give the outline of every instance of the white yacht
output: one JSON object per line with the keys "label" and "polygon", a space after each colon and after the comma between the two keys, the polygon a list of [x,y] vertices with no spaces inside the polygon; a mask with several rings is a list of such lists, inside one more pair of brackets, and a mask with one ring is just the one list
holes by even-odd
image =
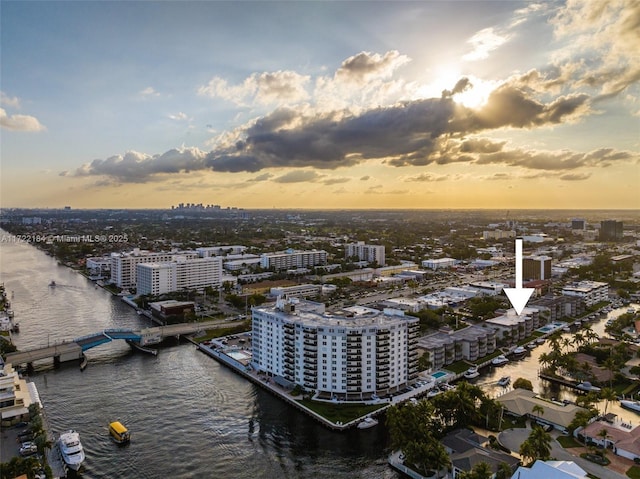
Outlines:
{"label": "white yacht", "polygon": [[85,456],[78,432],[74,430],[70,430],[61,434],[57,442],[62,458],[67,466],[74,471],[78,471],[85,460]]}
{"label": "white yacht", "polygon": [[362,421],[358,423],[357,428],[360,429],[365,429],[373,427],[378,424],[378,422],[375,418],[369,417],[365,417]]}
{"label": "white yacht", "polygon": [[510,361],[509,360],[505,355],[499,355],[492,360],[492,365],[497,366],[502,365]]}
{"label": "white yacht", "polygon": [[624,399],[622,399],[619,404],[623,407],[640,413],[640,401]]}
{"label": "white yacht", "polygon": [[477,368],[475,366],[470,368],[463,374],[464,378],[468,379],[472,379],[478,377],[480,374]]}

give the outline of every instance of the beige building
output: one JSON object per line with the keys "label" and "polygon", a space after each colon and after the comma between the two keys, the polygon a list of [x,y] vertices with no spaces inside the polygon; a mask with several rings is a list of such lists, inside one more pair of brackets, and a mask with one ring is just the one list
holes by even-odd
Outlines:
{"label": "beige building", "polygon": [[9,362],[0,371],[0,416],[2,426],[9,426],[15,423],[29,419],[29,406],[35,402],[39,403],[37,391],[33,383],[29,383],[19,375]]}

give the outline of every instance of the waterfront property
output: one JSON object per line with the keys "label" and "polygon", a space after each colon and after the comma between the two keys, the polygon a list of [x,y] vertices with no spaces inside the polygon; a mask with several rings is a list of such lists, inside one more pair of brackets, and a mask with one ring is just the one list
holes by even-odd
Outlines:
{"label": "waterfront property", "polygon": [[[565,432],[574,418],[578,411],[587,411],[587,410],[574,404],[566,404],[553,401],[549,401],[539,397],[534,392],[524,389],[514,389],[495,399],[504,406],[506,412],[514,416],[520,417],[525,416],[536,420],[541,423],[548,424],[561,431]],[[538,407],[542,408],[543,412],[537,414]]]}
{"label": "waterfront property", "polygon": [[30,419],[29,406],[34,403],[41,406],[37,389],[33,383],[29,383],[21,377],[11,364],[6,363],[0,371],[0,425],[4,426],[8,426],[20,421],[24,421]]}
{"label": "waterfront property", "polygon": [[437,369],[455,362],[465,360],[473,362],[485,356],[493,354],[496,350],[496,332],[494,328],[485,327],[474,325],[457,331],[449,331],[451,332],[440,331],[423,337],[418,340],[418,344],[426,353],[433,369]]}
{"label": "waterfront property", "polygon": [[252,367],[269,375],[289,386],[300,385],[320,399],[332,399],[361,401],[384,396],[402,390],[417,378],[417,339],[419,332],[419,319],[398,314],[387,314],[370,308],[358,307],[347,308],[340,314],[325,313],[323,304],[280,299],[275,306],[253,308]]}
{"label": "waterfront property", "polygon": [[[604,447],[611,448],[615,454],[633,460],[640,459],[640,426],[632,424],[618,419],[612,420],[598,420],[577,431],[578,434],[584,437],[585,442],[592,443]],[[602,433],[606,430],[606,436]]]}
{"label": "waterfront property", "polygon": [[489,448],[489,440],[473,431],[468,429],[458,429],[448,433],[441,441],[450,457],[452,469],[453,478],[459,477],[463,473],[468,473],[477,464],[481,462],[488,464],[494,474],[498,471],[500,464],[505,463],[509,466],[512,471],[516,469],[520,463],[519,459],[507,453]]}

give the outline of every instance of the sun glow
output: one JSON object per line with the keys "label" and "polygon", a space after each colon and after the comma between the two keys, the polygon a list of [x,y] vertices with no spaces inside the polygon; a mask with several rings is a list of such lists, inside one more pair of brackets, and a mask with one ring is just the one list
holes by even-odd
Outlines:
{"label": "sun glow", "polygon": [[[416,92],[418,97],[425,98],[436,98],[442,96],[443,92],[448,91],[453,93],[452,97],[454,101],[463,105],[469,108],[478,108],[486,103],[491,92],[497,86],[497,82],[484,80],[474,76],[461,73],[459,69],[450,65],[440,67],[430,75],[430,79],[419,87]],[[467,86],[461,91],[456,92],[452,91],[462,78],[467,78],[469,82]]]}

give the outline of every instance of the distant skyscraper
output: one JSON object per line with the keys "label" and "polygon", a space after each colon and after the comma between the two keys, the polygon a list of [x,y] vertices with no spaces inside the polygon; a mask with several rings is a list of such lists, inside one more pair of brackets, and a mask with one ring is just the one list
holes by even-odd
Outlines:
{"label": "distant skyscraper", "polygon": [[574,230],[582,230],[586,229],[586,221],[583,219],[572,219],[571,222],[571,228]]}
{"label": "distant skyscraper", "polygon": [[622,239],[623,235],[623,222],[615,220],[605,220],[601,221],[600,236],[600,240],[605,241],[617,241]]}

